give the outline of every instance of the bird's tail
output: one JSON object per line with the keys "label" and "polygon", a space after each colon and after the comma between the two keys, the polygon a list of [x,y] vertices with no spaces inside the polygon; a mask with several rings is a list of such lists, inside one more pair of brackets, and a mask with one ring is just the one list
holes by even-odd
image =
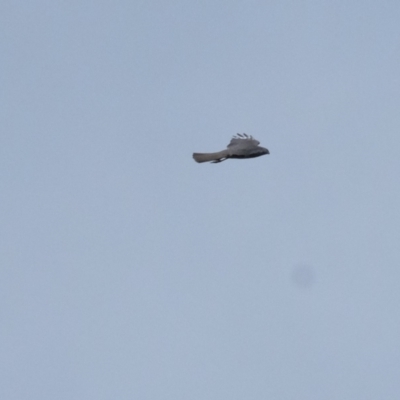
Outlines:
{"label": "bird's tail", "polygon": [[224,150],[219,152],[213,153],[193,153],[193,157],[196,162],[201,163],[211,161],[216,162],[220,162],[228,158],[228,150]]}

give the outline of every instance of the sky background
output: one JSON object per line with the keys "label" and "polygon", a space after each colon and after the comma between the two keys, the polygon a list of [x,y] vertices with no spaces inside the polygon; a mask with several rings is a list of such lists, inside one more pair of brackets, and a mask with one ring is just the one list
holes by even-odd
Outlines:
{"label": "sky background", "polygon": [[[400,188],[400,5],[398,1],[127,1],[36,1],[4,1],[0,7],[1,55],[0,72],[0,197],[1,201],[0,274],[0,398],[7,400],[136,399],[140,400],[235,399],[324,400],[395,399],[400,392]],[[223,150],[236,132],[252,134],[271,154],[251,160],[229,160],[220,164],[196,164],[191,153]]]}

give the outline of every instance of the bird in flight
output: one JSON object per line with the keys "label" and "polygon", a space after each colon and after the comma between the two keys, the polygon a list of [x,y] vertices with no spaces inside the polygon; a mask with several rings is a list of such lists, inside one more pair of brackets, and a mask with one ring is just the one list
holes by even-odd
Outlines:
{"label": "bird in flight", "polygon": [[259,146],[260,142],[254,139],[253,137],[246,134],[238,134],[233,137],[231,141],[228,145],[226,150],[221,151],[213,153],[193,153],[193,157],[196,162],[201,163],[210,161],[213,163],[218,163],[223,161],[229,158],[236,158],[241,159],[258,157],[266,154],[270,154],[268,149],[263,147]]}

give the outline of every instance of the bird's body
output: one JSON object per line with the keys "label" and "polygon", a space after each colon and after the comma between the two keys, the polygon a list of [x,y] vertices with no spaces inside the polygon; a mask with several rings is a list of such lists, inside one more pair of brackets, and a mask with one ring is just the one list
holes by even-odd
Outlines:
{"label": "bird's body", "polygon": [[261,143],[246,134],[237,134],[237,136],[234,136],[230,143],[228,144],[227,149],[219,152],[211,153],[193,153],[193,157],[195,161],[199,163],[206,162],[210,161],[214,163],[218,163],[225,160],[229,158],[235,158],[239,159],[250,158],[258,157],[267,154],[269,154],[269,150],[258,145]]}

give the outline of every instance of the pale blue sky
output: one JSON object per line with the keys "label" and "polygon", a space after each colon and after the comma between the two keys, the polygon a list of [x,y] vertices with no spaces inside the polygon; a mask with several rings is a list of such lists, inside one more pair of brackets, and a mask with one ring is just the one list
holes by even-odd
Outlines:
{"label": "pale blue sky", "polygon": [[[0,282],[0,360],[0,398],[9,400],[134,399],[142,400],[235,399],[321,400],[394,399],[400,393],[400,189],[400,3],[396,1],[58,1],[4,2],[0,8],[1,55],[0,184],[1,201]],[[191,153],[222,150],[237,131],[252,134],[272,154],[251,160],[231,160],[215,165],[194,163]]]}

